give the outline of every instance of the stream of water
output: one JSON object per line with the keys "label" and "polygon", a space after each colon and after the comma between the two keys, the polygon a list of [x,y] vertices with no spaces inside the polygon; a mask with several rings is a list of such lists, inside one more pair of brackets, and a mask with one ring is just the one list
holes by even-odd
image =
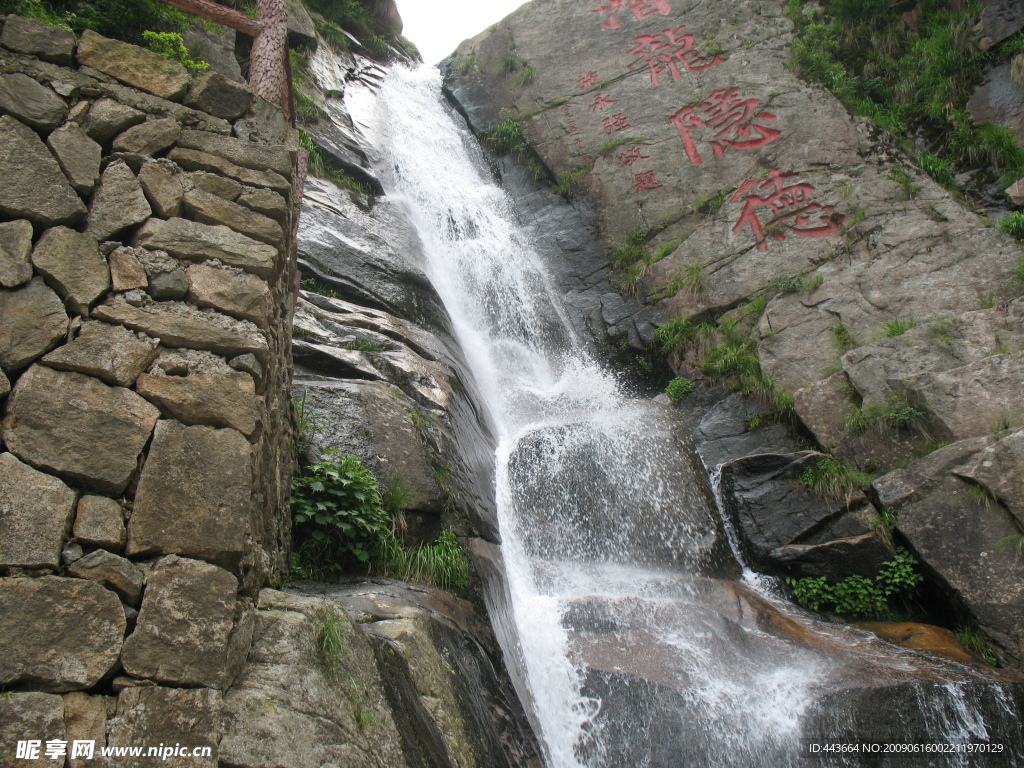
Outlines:
{"label": "stream of water", "polygon": [[[1011,765],[1024,765],[1015,709],[998,685],[981,681],[965,667],[923,661],[920,655],[885,646],[861,633],[818,624],[739,577],[743,570],[707,496],[670,408],[625,396],[618,383],[573,331],[540,256],[532,247],[507,196],[495,182],[475,138],[443,98],[436,68],[391,70],[375,98],[352,99],[351,110],[379,154],[373,160],[389,197],[404,202],[422,240],[426,263],[421,265],[444,301],[497,431],[496,492],[511,606],[491,606],[494,621],[507,621],[518,646],[505,649],[551,768],[643,766],[782,766],[860,764],[852,757],[814,764],[801,758],[802,740],[840,732],[858,702],[869,702],[872,691],[904,679],[907,692],[903,742],[977,740],[1017,734]],[[902,765],[972,765],[955,758]],[[856,691],[853,701],[827,698]]]}

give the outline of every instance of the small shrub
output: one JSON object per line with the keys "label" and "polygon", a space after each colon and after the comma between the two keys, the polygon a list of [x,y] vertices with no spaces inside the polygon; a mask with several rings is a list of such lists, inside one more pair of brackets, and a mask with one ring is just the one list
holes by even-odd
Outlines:
{"label": "small shrub", "polygon": [[1004,553],[1009,552],[1014,554],[1015,560],[1019,561],[1024,555],[1024,532],[1017,534],[1012,534],[1001,539],[996,544],[994,550],[997,553]]}
{"label": "small shrub", "polygon": [[654,334],[662,353],[667,354],[677,349],[694,336],[694,327],[687,318],[676,318],[655,330]]}
{"label": "small shrub", "polygon": [[528,140],[524,134],[520,123],[515,117],[509,116],[486,132],[483,138],[485,143],[493,150],[501,154],[528,150],[530,145]]}
{"label": "small shrub", "polygon": [[872,475],[855,470],[833,456],[827,456],[804,469],[801,475],[801,482],[816,495],[823,498],[849,498],[855,490],[870,485],[874,478]]}
{"label": "small shrub", "polygon": [[929,175],[934,181],[947,190],[953,190],[957,189],[956,175],[949,161],[931,153],[920,153],[916,159],[917,165]]}
{"label": "small shrub", "polygon": [[898,432],[915,430],[924,433],[923,422],[925,413],[915,408],[904,401],[895,401],[890,403],[887,415],[887,420],[889,427]]}
{"label": "small shrub", "polygon": [[880,410],[875,406],[864,407],[863,405],[855,405],[852,410],[848,413],[844,419],[844,426],[851,434],[856,435],[863,434],[876,427],[882,422],[882,415]]}
{"label": "small shrub", "polygon": [[639,228],[634,228],[628,237],[621,245],[612,247],[609,252],[610,260],[614,266],[623,267],[646,259],[648,254],[645,245],[647,236],[645,231]]}
{"label": "small shrub", "polygon": [[191,71],[198,72],[204,71],[211,67],[209,63],[200,59],[192,60],[190,54],[183,41],[182,35],[175,32],[162,32],[144,31],[142,35],[148,48],[163,57],[181,64]]}
{"label": "small shrub", "polygon": [[860,345],[852,334],[841,320],[838,324],[831,329],[834,344],[839,353],[844,354]]}
{"label": "small shrub", "polygon": [[954,633],[958,641],[969,651],[980,657],[987,663],[993,666],[998,665],[998,659],[992,647],[990,640],[984,631],[976,627],[965,626],[957,629]]}
{"label": "small shrub", "polygon": [[923,578],[916,570],[917,561],[903,548],[898,548],[893,560],[884,563],[874,579],[856,575],[850,576],[831,586],[824,577],[796,579],[790,578],[786,580],[800,605],[814,611],[830,611],[843,616],[889,618],[893,615],[890,606],[890,601],[896,597],[904,597],[910,594],[923,582]]}
{"label": "small shrub", "polygon": [[367,352],[381,352],[386,351],[390,348],[386,346],[363,340],[354,340],[340,344],[341,348],[354,351]]}
{"label": "small shrub", "polygon": [[1024,212],[1015,211],[1009,214],[1000,220],[998,226],[1000,230],[1009,234],[1018,240],[1024,242]]}
{"label": "small shrub", "polygon": [[296,473],[293,479],[291,501],[299,561],[307,572],[337,573],[358,563],[367,564],[380,540],[390,536],[390,520],[382,502],[377,481],[357,457],[330,449],[327,458]]}
{"label": "small shrub", "polygon": [[457,536],[449,529],[444,529],[435,544],[424,544],[407,547],[393,539],[383,541],[378,549],[378,559],[383,569],[393,577],[408,581],[417,581],[433,585],[442,589],[465,588],[468,583],[469,564],[458,543]]}
{"label": "small shrub", "polygon": [[718,212],[725,203],[729,190],[723,189],[716,192],[697,197],[693,202],[693,207],[695,211],[710,216]]}
{"label": "small shrub", "polygon": [[893,338],[901,335],[912,328],[916,327],[917,323],[912,316],[904,320],[897,317],[894,317],[884,322],[883,330],[884,336],[888,338]]}
{"label": "small shrub", "polygon": [[678,403],[691,393],[694,387],[692,380],[684,378],[674,378],[668,384],[665,391],[668,396],[673,403]]}

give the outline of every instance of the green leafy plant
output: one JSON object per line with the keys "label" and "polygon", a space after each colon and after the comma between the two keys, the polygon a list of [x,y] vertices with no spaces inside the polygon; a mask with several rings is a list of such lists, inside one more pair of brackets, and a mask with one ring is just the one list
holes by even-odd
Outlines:
{"label": "green leafy plant", "polygon": [[922,152],[917,155],[916,160],[917,165],[929,175],[934,181],[947,190],[956,190],[958,186],[956,180],[956,174],[950,161],[932,153]]}
{"label": "green leafy plant", "polygon": [[892,616],[890,604],[893,598],[904,598],[915,590],[923,581],[923,577],[916,570],[917,561],[904,548],[899,548],[893,559],[883,564],[878,574],[873,579],[858,575],[853,575],[830,585],[825,577],[795,579],[790,577],[786,580],[799,604],[808,609],[821,612],[828,611],[842,616],[888,618]]}
{"label": "green leafy plant", "polygon": [[188,69],[197,72],[204,71],[210,67],[210,63],[199,59],[190,59],[190,53],[184,44],[182,35],[176,32],[162,32],[144,31],[142,34],[148,48],[166,59],[178,62]]}
{"label": "green leafy plant", "polygon": [[1008,551],[1014,554],[1015,560],[1019,561],[1024,555],[1024,533],[1018,533],[1004,537],[997,542],[994,549],[998,553],[1005,553]]}
{"label": "green leafy plant", "polygon": [[673,378],[666,387],[665,391],[669,398],[674,403],[679,403],[694,390],[694,386],[692,380],[684,378]]}
{"label": "green leafy plant", "polygon": [[718,212],[724,204],[728,195],[731,190],[723,189],[716,192],[699,196],[693,200],[693,209],[698,212],[708,216],[710,216]]}
{"label": "green leafy plant", "polygon": [[0,15],[12,13],[36,19],[52,25],[59,26],[79,32],[90,29],[104,36],[143,46],[147,44],[144,33],[184,33],[197,17],[154,0],[0,0]]}
{"label": "green leafy plant", "polygon": [[391,531],[389,516],[384,508],[376,479],[357,457],[331,449],[325,459],[301,470],[293,477],[291,502],[299,560],[306,572],[336,573],[357,564],[367,564],[380,540],[388,537]]}

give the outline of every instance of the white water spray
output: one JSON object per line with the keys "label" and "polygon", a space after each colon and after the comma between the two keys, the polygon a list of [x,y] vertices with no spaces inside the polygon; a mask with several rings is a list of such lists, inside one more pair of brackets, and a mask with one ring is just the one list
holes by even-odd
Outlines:
{"label": "white water spray", "polygon": [[[493,181],[477,142],[443,99],[436,69],[392,70],[376,97],[349,98],[348,104],[379,152],[374,162],[390,198],[404,202],[422,240],[426,272],[444,302],[497,430],[496,495],[505,562],[525,676],[517,681],[552,768],[640,765],[798,766],[802,719],[819,688],[843,677],[833,657],[846,639],[824,632],[814,642],[790,643],[760,626],[762,613],[794,633],[792,610],[741,586],[699,576],[729,549],[678,440],[672,418],[659,407],[623,397],[614,378],[595,361],[573,331],[541,260],[516,220],[511,202]],[[961,698],[944,712],[966,731],[977,732],[975,711],[958,712]],[[895,668],[912,668],[920,659],[892,651]]]}

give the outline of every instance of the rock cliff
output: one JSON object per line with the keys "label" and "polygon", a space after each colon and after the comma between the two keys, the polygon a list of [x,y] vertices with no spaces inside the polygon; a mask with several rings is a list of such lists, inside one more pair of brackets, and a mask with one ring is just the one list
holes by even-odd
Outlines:
{"label": "rock cliff", "polygon": [[[916,169],[892,136],[848,112],[826,89],[801,81],[787,66],[794,28],[782,2],[675,3],[670,0],[630,3],[575,0],[535,0],[460,48],[446,64],[447,87],[474,129],[496,146],[518,148],[536,175],[573,194],[578,208],[595,210],[599,233],[618,265],[624,293],[641,299],[661,325],[657,340],[677,374],[708,383],[685,407],[709,469],[721,464],[726,507],[742,534],[750,561],[778,574],[821,575],[807,560],[850,548],[869,564],[892,553],[873,520],[884,511],[895,523],[895,538],[925,562],[932,588],[943,595],[949,624],[977,622],[991,637],[1003,662],[1017,667],[1024,656],[1024,566],[1007,545],[1024,530],[1024,513],[1010,479],[1020,458],[1021,286],[1015,275],[1022,247]],[[821,500],[798,481],[823,455],[803,452],[808,446],[870,475],[862,492]],[[707,409],[720,395],[702,395],[720,380],[754,398],[729,398]]]}

